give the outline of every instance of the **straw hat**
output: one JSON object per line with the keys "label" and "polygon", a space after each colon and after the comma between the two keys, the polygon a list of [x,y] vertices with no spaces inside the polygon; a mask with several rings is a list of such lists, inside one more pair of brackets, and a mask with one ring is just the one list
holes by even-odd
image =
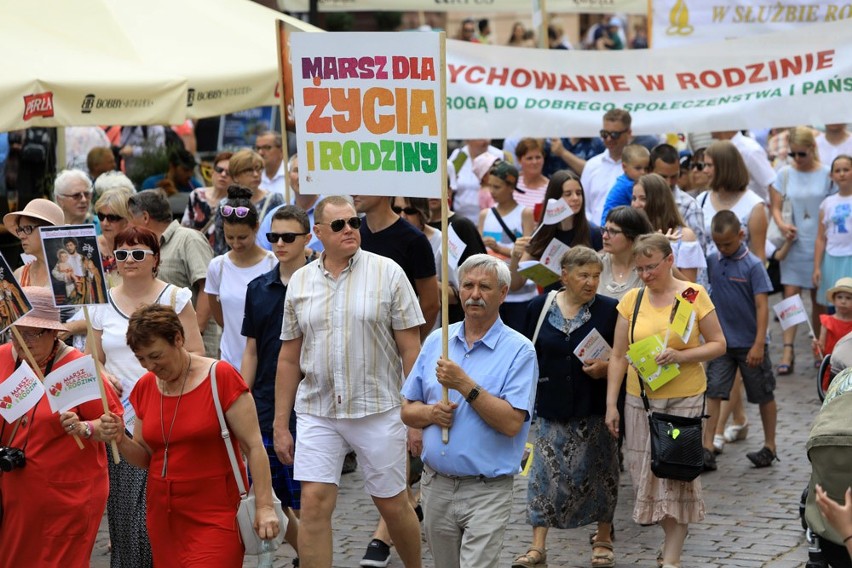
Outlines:
{"label": "straw hat", "polygon": [[830,288],[826,293],[826,297],[830,304],[834,304],[834,295],[838,292],[846,292],[852,294],[852,277],[844,277],[837,280],[834,287]]}
{"label": "straw hat", "polygon": [[8,213],[3,218],[3,222],[8,231],[14,235],[19,221],[19,217],[27,217],[41,220],[53,226],[60,226],[65,224],[64,214],[60,206],[46,199],[40,198],[31,200],[22,211]]}
{"label": "straw hat", "polygon": [[32,306],[32,310],[16,321],[13,326],[19,327],[24,326],[38,328],[45,328],[54,330],[67,331],[67,326],[60,321],[60,310],[54,306],[54,300],[52,292],[48,288],[42,287],[31,286],[21,288]]}

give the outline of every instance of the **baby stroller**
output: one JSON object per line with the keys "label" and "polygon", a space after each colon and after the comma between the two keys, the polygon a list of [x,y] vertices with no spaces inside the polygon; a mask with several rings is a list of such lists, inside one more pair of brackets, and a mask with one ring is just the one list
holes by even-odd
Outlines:
{"label": "baby stroller", "polygon": [[808,488],[803,492],[802,522],[806,530],[809,544],[809,558],[806,568],[852,568],[849,555],[842,543],[843,537],[827,524],[816,504],[814,487],[818,483],[824,488],[831,498],[842,502],[845,491],[852,483],[852,422],[849,418],[852,414],[852,368],[847,368],[835,377],[825,394],[825,400],[812,426],[807,444],[808,457],[812,465],[812,472]]}
{"label": "baby stroller", "polygon": [[831,368],[831,355],[829,354],[824,356],[821,362],[818,373],[816,378],[817,382],[817,390],[820,402],[824,402],[825,398],[826,392],[835,376]]}

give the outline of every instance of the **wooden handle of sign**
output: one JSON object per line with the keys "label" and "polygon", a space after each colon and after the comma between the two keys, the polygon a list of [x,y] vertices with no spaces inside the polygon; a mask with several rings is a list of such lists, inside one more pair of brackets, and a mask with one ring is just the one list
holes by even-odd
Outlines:
{"label": "wooden handle of sign", "polygon": [[285,191],[284,195],[286,204],[291,204],[291,186],[289,174],[289,162],[288,133],[286,125],[286,113],[287,99],[285,95],[285,79],[284,58],[287,54],[284,51],[283,46],[286,46],[287,38],[287,31],[283,21],[275,20],[276,30],[278,61],[279,101],[279,106],[282,140],[282,144],[283,162],[286,169],[284,177],[285,187]]}
{"label": "wooden handle of sign", "polygon": [[[87,343],[90,347],[95,364],[99,387],[103,408],[105,414],[109,412],[109,406],[106,393],[103,376],[104,371],[100,360],[98,350],[93,331],[88,306],[84,305],[83,307],[87,328]],[[120,463],[120,456],[117,443],[114,439],[110,444],[113,456],[113,461],[116,465]]]}
{"label": "wooden handle of sign", "polygon": [[[29,364],[34,371],[41,382],[44,383],[45,378],[40,368],[16,327],[13,324],[10,328],[13,334],[17,340]],[[84,449],[85,447],[79,437],[75,433],[73,437],[79,449]]]}
{"label": "wooden handle of sign", "polygon": [[[443,159],[439,161],[441,165],[441,225],[442,239],[441,266],[442,270],[441,303],[442,354],[443,359],[448,360],[448,305],[449,297],[448,228],[448,191],[447,160]],[[441,80],[440,85],[441,99],[440,103],[441,137],[441,145],[440,156],[447,156],[447,110],[446,80]],[[446,52],[446,32],[439,32],[440,47],[439,76],[445,79],[447,75]],[[442,442],[446,445],[449,441],[449,428],[442,428]],[[449,403],[448,387],[442,387],[442,400],[445,404]]]}

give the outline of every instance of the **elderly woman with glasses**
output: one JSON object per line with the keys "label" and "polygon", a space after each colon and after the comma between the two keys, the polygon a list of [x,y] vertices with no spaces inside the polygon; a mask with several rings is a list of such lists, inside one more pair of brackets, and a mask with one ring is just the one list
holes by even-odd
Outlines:
{"label": "elderly woman with glasses", "polygon": [[[264,219],[267,213],[278,206],[284,204],[284,197],[281,193],[268,192],[260,187],[264,165],[264,160],[258,153],[252,150],[241,150],[231,156],[229,162],[229,172],[233,183],[251,191],[251,195],[248,199],[255,209],[260,220]],[[229,247],[224,234],[222,208],[230,199],[226,197],[219,202],[219,209],[216,214],[214,224],[214,254],[223,255],[228,251]]]}
{"label": "elderly woman with glasses", "polygon": [[[52,412],[45,392],[36,405],[15,423],[3,425],[3,443],[21,452],[7,452],[5,461],[0,464],[4,471],[0,478],[0,499],[4,516],[0,529],[0,545],[7,565],[19,564],[49,568],[88,568],[108,493],[107,454],[103,443],[101,419],[104,409],[100,399],[83,403],[59,414]],[[82,353],[60,341],[57,335],[66,330],[53,303],[52,293],[43,287],[25,287],[23,291],[34,309],[14,323],[24,345],[16,338],[0,348],[0,384],[8,380],[24,359],[23,348],[25,344],[43,374],[48,374],[82,357]],[[106,393],[110,411],[121,415],[121,406],[113,390],[107,386]],[[82,441],[82,450],[75,443],[71,435],[75,435]]]}
{"label": "elderly woman with glasses", "polygon": [[54,183],[54,198],[63,211],[65,222],[64,224],[75,225],[91,222],[92,218],[90,207],[93,191],[92,183],[89,177],[84,171],[77,169],[63,170],[58,174]]}
{"label": "elderly woman with glasses", "polygon": [[15,270],[14,275],[17,281],[23,286],[38,286],[51,288],[52,284],[47,262],[45,261],[39,229],[42,226],[58,226],[64,224],[64,213],[58,205],[48,200],[39,198],[29,202],[23,211],[8,213],[3,218],[4,225],[9,232],[16,235],[20,240],[24,253],[33,256],[35,260]]}
{"label": "elderly woman with glasses", "polygon": [[[160,248],[158,236],[146,228],[132,226],[116,234],[114,254],[121,283],[108,291],[109,303],[95,306],[91,314],[97,353],[104,365],[109,378],[121,397],[126,412],[124,422],[132,433],[134,416],[129,403],[131,392],[139,380],[146,372],[126,343],[126,335],[129,319],[138,308],[155,303],[171,306],[178,314],[185,331],[186,349],[194,354],[203,355],[204,350],[191,298],[191,290],[170,285],[157,278]],[[151,566],[151,552],[145,525],[145,508],[146,472],[123,461],[116,465],[110,462],[110,493],[108,503],[108,515],[113,564],[120,566]]]}
{"label": "elderly woman with glasses", "polygon": [[[634,368],[628,370],[627,351],[630,345],[655,335],[665,342],[665,347],[655,358],[657,365],[679,364],[679,375],[655,390],[645,389],[652,411],[676,415],[695,417],[703,414],[706,377],[702,363],[724,354],[726,343],[713,305],[706,290],[700,285],[676,279],[672,272],[674,257],[670,241],[660,233],[638,236],[633,247],[635,269],[645,286],[626,293],[618,305],[618,315],[607,375],[606,425],[615,439],[621,432],[618,398],[624,378],[627,373],[627,396],[625,406],[625,458],[632,481],[634,496],[633,521],[642,525],[659,524],[664,532],[664,543],[658,559],[658,565],[673,568],[680,566],[681,555],[689,524],[703,520],[705,511],[699,478],[689,482],[658,478],[651,472],[650,439],[648,419],[640,395],[640,380]],[[696,323],[685,341],[677,334],[668,332],[670,314],[676,297],[691,303],[694,310]]]}
{"label": "elderly woman with glasses", "polygon": [[225,241],[230,251],[216,257],[209,263],[204,292],[209,296],[209,303],[214,320],[223,328],[220,345],[222,359],[239,370],[247,339],[241,334],[247,286],[253,279],[268,272],[277,265],[276,256],[255,243],[259,225],[258,212],[251,200],[253,194],[249,188],[234,185],[229,187],[227,202],[221,205],[218,214],[223,220],[223,233]]}

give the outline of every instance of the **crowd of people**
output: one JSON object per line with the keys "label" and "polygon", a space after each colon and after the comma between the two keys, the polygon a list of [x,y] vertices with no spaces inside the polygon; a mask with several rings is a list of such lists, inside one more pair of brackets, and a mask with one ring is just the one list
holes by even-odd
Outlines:
{"label": "crowd of people", "polygon": [[[775,366],[768,356],[769,295],[780,290],[786,298],[809,291],[816,360],[849,346],[841,339],[852,331],[852,135],[841,125],[828,125],[824,134],[805,126],[774,132],[775,163],[756,140],[739,132],[715,132],[679,149],[652,136],[633,136],[630,113],[617,108],[604,114],[599,138],[464,140],[448,157],[451,231],[466,245],[460,259],[442,272],[440,199],[354,195],[301,195],[296,155],[285,163],[282,137],[273,131],[259,135],[254,148],[216,154],[209,188],[192,182],[196,158],[186,150],[174,150],[167,170],[143,190],[115,168],[96,175],[73,168],[57,176],[53,200],[34,199],[2,220],[31,259],[14,274],[35,309],[14,324],[21,334],[0,348],[0,362],[12,373],[26,346],[44,373],[90,352],[103,364],[109,407],[85,403],[57,417],[41,404],[2,443],[26,451],[26,468],[0,474],[3,511],[0,544],[15,557],[44,558],[43,566],[87,566],[101,516],[108,513],[112,566],[242,565],[243,548],[234,519],[240,497],[214,410],[214,399],[221,400],[234,448],[246,457],[242,474],[256,489],[256,532],[263,539],[285,538],[302,566],[331,566],[334,551],[332,521],[344,463],[355,458],[381,518],[360,565],[387,567],[393,546],[405,567],[421,566],[420,522],[436,566],[497,566],[511,513],[512,487],[529,438],[533,442],[526,512],[532,540],[511,566],[525,568],[547,565],[547,531],[593,525],[590,566],[613,567],[617,558],[613,521],[621,470],[630,473],[634,522],[663,528],[657,565],[679,568],[688,526],[705,518],[700,478],[688,482],[659,478],[651,471],[647,409],[691,418],[708,414],[703,437],[703,469],[724,467],[724,446],[748,438],[743,397],[759,407],[764,440],[747,457],[757,469],[777,462],[775,377],[793,372],[795,327],[784,332],[782,359]],[[45,260],[38,227],[95,223],[108,295],[91,309],[91,340],[82,311],[53,309],[51,292],[74,293],[70,251]],[[671,382],[651,388],[625,357],[631,346],[654,336],[667,338],[654,363],[679,368]],[[673,308],[689,302],[695,321],[682,334],[669,331]],[[448,285],[448,357],[442,355],[440,289]],[[542,285],[525,270],[536,263],[552,267],[553,282]],[[35,486],[49,487],[37,509],[20,501]],[[281,527],[272,507],[273,492],[282,500],[289,523]],[[549,202],[564,203],[565,213],[553,223],[544,215]],[[592,358],[583,354],[590,337],[607,345]],[[140,159],[130,138],[119,157]],[[547,257],[555,244],[569,249],[553,262]],[[185,207],[175,212],[173,194],[186,194]],[[68,436],[83,437],[84,450],[77,452]],[[287,175],[294,197],[286,203],[284,182]],[[81,500],[80,479],[91,486]]]}

